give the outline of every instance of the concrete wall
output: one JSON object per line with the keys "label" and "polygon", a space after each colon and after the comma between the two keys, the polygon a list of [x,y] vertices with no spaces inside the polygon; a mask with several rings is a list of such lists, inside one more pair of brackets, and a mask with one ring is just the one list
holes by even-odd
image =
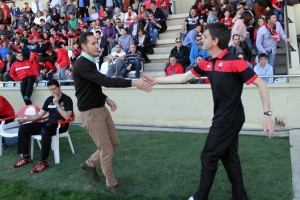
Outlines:
{"label": "concrete wall", "polygon": [[[135,88],[117,89],[104,89],[105,94],[118,104],[118,110],[112,113],[114,120],[117,124],[131,125],[135,124],[140,125],[171,126],[183,126],[201,128],[209,127],[213,114],[213,104],[211,92],[209,85],[182,85],[157,85],[151,93],[146,93]],[[274,84],[269,87],[273,116],[283,118],[288,128],[300,127],[300,108],[299,104],[300,100],[300,84],[293,84]],[[260,97],[256,86],[245,86],[242,98],[246,114],[246,122],[244,128],[261,128],[263,112]],[[6,97],[12,104],[16,111],[23,107],[24,103],[18,88],[0,88],[0,94]],[[48,89],[41,87],[35,88],[32,98],[32,102],[40,107],[42,107],[44,101],[49,95]],[[62,87],[63,92],[72,97],[76,114],[77,120],[81,120],[77,110],[75,92],[73,87]]]}

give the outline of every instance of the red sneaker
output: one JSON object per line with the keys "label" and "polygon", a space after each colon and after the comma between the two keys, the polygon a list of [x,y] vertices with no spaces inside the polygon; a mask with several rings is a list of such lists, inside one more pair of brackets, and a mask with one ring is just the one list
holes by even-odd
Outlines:
{"label": "red sneaker", "polygon": [[31,169],[31,174],[42,172],[44,170],[48,167],[48,163],[47,162],[39,161],[38,163],[32,171]]}
{"label": "red sneaker", "polygon": [[22,157],[21,160],[20,160],[11,166],[14,168],[18,168],[23,166],[29,163],[33,162],[33,160],[29,157],[30,158],[26,158]]}

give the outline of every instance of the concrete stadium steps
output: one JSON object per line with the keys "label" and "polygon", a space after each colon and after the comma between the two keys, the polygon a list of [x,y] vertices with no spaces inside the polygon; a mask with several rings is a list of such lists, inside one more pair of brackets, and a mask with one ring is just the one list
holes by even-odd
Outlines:
{"label": "concrete stadium steps", "polygon": [[[165,76],[165,72],[160,70],[161,71],[144,71],[140,73],[140,77],[144,77],[146,75],[153,77],[156,77]],[[130,78],[134,79],[135,77],[135,73],[131,72],[129,73],[128,74],[128,78]]]}
{"label": "concrete stadium steps", "polygon": [[164,54],[158,54],[148,55],[149,59],[153,62],[151,63],[158,63],[167,61],[170,54],[169,53],[171,52]]}
{"label": "concrete stadium steps", "polygon": [[168,32],[160,34],[159,35],[159,40],[170,39],[174,38],[173,42],[174,40],[175,42],[175,38],[180,37],[180,31],[176,31],[178,32]]}
{"label": "concrete stadium steps", "polygon": [[175,46],[175,38],[171,39],[161,39],[157,40],[156,45],[158,45],[158,47],[170,47]]}
{"label": "concrete stadium steps", "polygon": [[167,31],[169,33],[175,33],[173,32],[178,33],[181,31],[182,27],[182,25],[170,25],[172,26],[168,26]]}
{"label": "concrete stadium steps", "polygon": [[172,46],[168,47],[166,47],[154,48],[154,55],[157,54],[170,54],[170,53],[172,49],[175,45],[174,43],[174,46],[170,47]]}
{"label": "concrete stadium steps", "polygon": [[144,72],[157,71],[164,71],[164,70],[166,66],[167,60],[166,62],[154,63],[148,63],[144,64]]}

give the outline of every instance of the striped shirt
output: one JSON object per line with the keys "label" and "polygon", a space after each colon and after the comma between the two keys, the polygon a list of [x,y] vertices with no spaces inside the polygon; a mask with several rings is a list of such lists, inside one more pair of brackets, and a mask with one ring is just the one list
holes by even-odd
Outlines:
{"label": "striped shirt", "polygon": [[126,54],[125,61],[125,66],[127,66],[134,61],[141,61],[141,55],[140,51],[136,51],[135,53],[131,53],[130,51]]}

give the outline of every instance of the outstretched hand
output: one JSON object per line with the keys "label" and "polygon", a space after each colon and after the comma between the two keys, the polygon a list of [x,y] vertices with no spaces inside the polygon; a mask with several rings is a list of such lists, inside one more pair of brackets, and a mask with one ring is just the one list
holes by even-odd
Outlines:
{"label": "outstretched hand", "polygon": [[148,92],[152,91],[152,85],[146,82],[145,79],[146,78],[140,78],[136,80],[133,80],[132,82],[132,86],[134,86],[144,91]]}
{"label": "outstretched hand", "polygon": [[269,116],[264,116],[263,123],[263,127],[264,131],[268,131],[269,132],[268,134],[269,138],[271,138],[275,130],[275,124],[271,117]]}
{"label": "outstretched hand", "polygon": [[116,110],[117,108],[117,104],[113,101],[107,97],[105,101],[108,106],[110,107],[112,112]]}
{"label": "outstretched hand", "polygon": [[156,84],[155,78],[151,77],[146,75],[144,78],[144,79],[148,84],[152,86]]}

